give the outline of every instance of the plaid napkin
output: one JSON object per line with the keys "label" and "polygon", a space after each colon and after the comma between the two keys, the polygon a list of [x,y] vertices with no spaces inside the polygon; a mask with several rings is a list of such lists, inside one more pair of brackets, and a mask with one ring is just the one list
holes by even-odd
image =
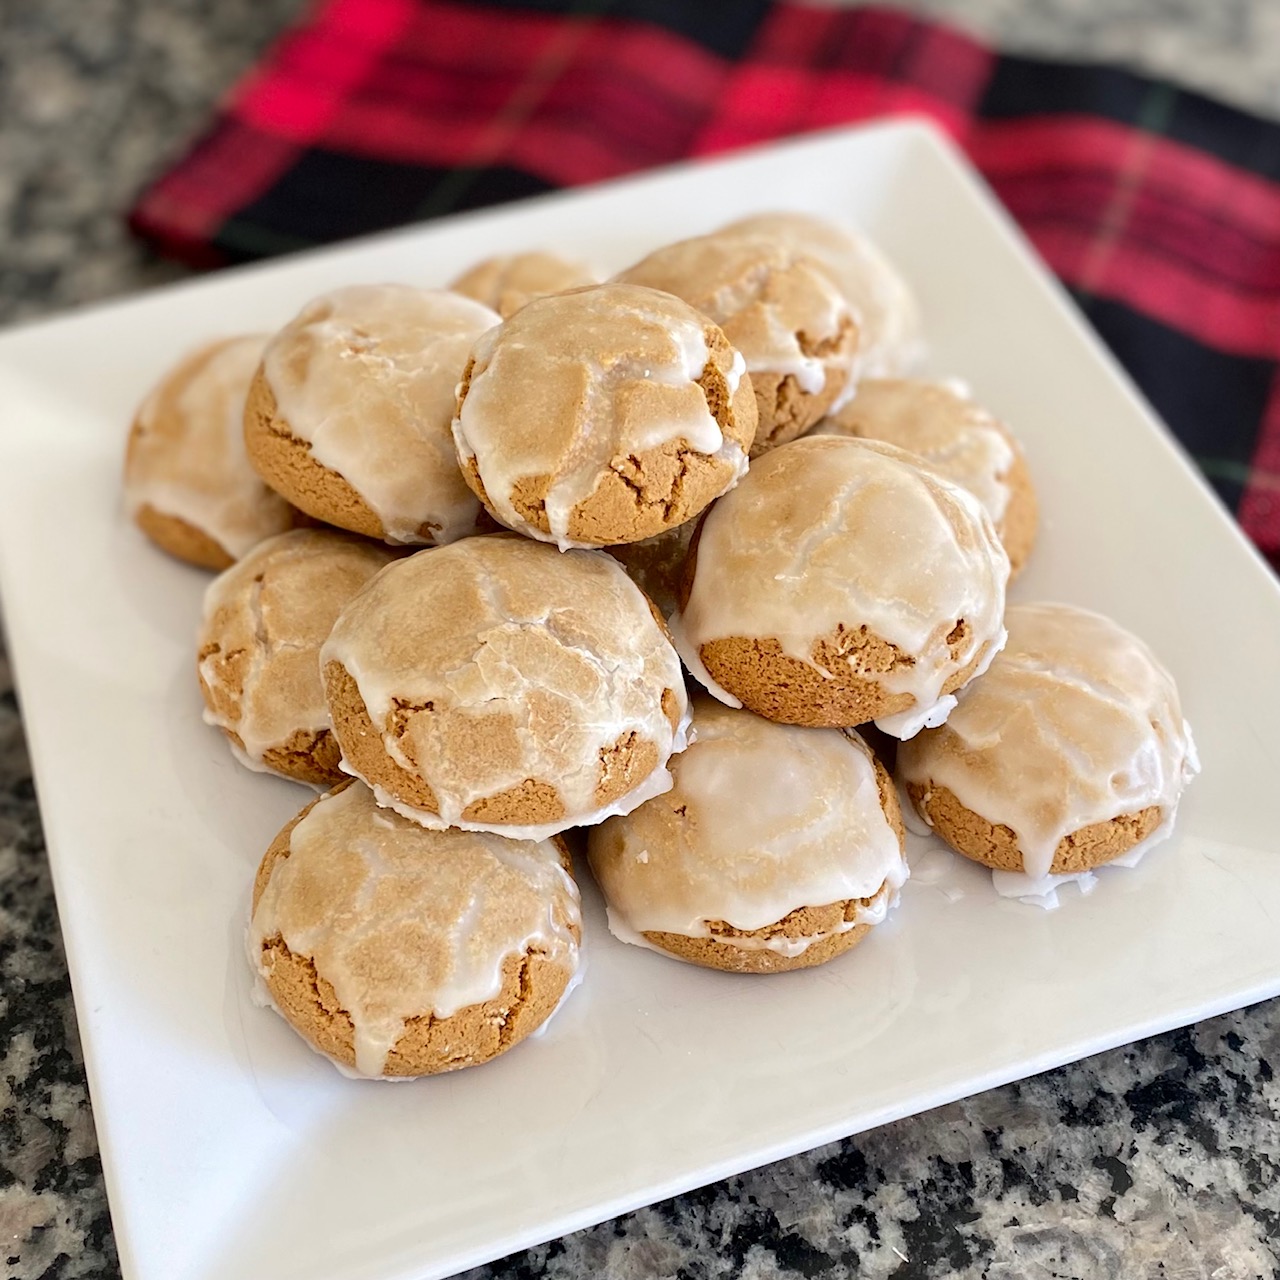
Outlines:
{"label": "plaid napkin", "polygon": [[201,266],[258,257],[835,124],[893,113],[927,115],[959,141],[1273,565],[1280,560],[1280,126],[1122,70],[1002,56],[954,30],[886,8],[831,9],[760,0],[713,6],[672,0],[325,0],[243,80],[187,155],[143,194],[130,217],[134,230],[171,255]]}

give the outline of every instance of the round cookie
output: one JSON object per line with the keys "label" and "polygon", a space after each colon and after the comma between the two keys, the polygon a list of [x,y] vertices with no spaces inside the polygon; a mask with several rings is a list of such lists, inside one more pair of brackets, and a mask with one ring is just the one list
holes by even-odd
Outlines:
{"label": "round cookie", "polygon": [[313,300],[268,343],[245,408],[244,435],[251,463],[269,484],[310,516],[347,530],[399,544],[443,544],[476,531],[479,506],[459,472],[450,434],[456,386],[475,338],[500,321],[496,313],[459,294],[392,284],[341,288]]}
{"label": "round cookie", "polygon": [[858,384],[855,398],[821,423],[813,434],[832,434],[883,441],[916,454],[949,479],[975,494],[986,508],[1009,557],[1012,577],[1022,569],[1034,543],[1038,521],[1038,505],[1023,451],[1007,428],[964,394],[945,384],[903,379],[865,379]]}
{"label": "round cookie", "polygon": [[729,342],[742,354],[756,399],[759,419],[751,457],[799,436],[852,392],[852,368],[859,341],[858,329],[847,302],[822,267],[777,238],[723,232],[682,241],[659,249],[615,278],[620,281],[662,290],[685,300],[720,326]]}
{"label": "round cookie", "polygon": [[957,851],[1000,872],[1026,874],[1002,884],[1021,895],[1042,893],[1046,877],[1083,872],[1147,846],[1170,833],[1183,787],[1199,768],[1174,681],[1143,642],[1102,615],[1060,604],[1011,605],[1007,612],[1008,644],[983,677],[964,693],[944,727],[925,732],[899,749],[897,771],[917,812]]}
{"label": "round cookie", "polygon": [[260,480],[246,456],[242,427],[246,396],[267,337],[252,335],[214,342],[189,354],[161,380],[137,411],[129,434],[124,471],[125,502],[129,515],[153,542],[177,558],[204,568],[223,570],[263,539],[292,527],[299,513]]}
{"label": "round cookie", "polygon": [[334,728],[348,769],[374,788],[379,801],[422,823],[540,838],[632,808],[671,785],[666,761],[685,746],[687,702],[679,660],[652,605],[614,560],[601,552],[560,552],[545,545],[498,533],[403,559],[378,576],[344,609],[322,651],[321,662]]}
{"label": "round cookie", "polygon": [[598,277],[583,264],[567,260],[546,251],[529,251],[512,255],[501,255],[482,260],[451,282],[449,288],[494,309],[504,320],[532,299],[595,283]]}
{"label": "round cookie", "polygon": [[874,442],[811,435],[772,451],[755,462],[744,481],[715,505],[702,522],[686,563],[680,612],[670,621],[678,648],[692,674],[721,699],[783,723],[839,728],[874,721],[882,730],[902,739],[946,718],[956,691],[982,672],[1004,642],[1003,613],[1009,561],[979,500],[901,450]]}
{"label": "round cookie", "polygon": [[309,805],[281,831],[266,852],[256,878],[247,947],[261,994],[308,1043],[349,1075],[370,1078],[411,1078],[481,1064],[508,1050],[546,1022],[575,983],[581,928],[579,897],[561,841],[521,841],[457,830],[431,831],[378,808],[367,788],[349,781]]}
{"label": "round cookie", "polygon": [[605,284],[534,300],[476,343],[459,389],[454,436],[464,475],[491,514],[503,525],[560,547],[600,547],[646,539],[690,520],[743,475],[756,426],[756,404],[741,358],[717,327],[677,297],[633,285]]}
{"label": "round cookie", "polygon": [[890,377],[909,374],[919,362],[923,351],[920,311],[914,295],[898,271],[868,238],[849,227],[802,212],[774,212],[750,216],[730,224],[723,231],[772,237],[822,265],[850,305],[861,329],[855,374],[859,377]]}
{"label": "round cookie", "polygon": [[893,783],[856,732],[785,727],[699,696],[693,706],[694,741],[672,764],[674,787],[626,816],[612,818],[588,832],[590,866],[606,898],[610,930],[623,941],[651,947],[698,965],[739,972],[767,973],[818,965],[851,948],[886,916],[907,876],[901,816]]}
{"label": "round cookie", "polygon": [[313,785],[333,785],[345,776],[339,767],[340,753],[332,732],[319,666],[319,651],[341,609],[375,574],[393,559],[393,553],[375,544],[332,530],[306,529],[284,533],[262,543],[211,583],[205,595],[197,664],[206,722],[221,728],[241,763]]}

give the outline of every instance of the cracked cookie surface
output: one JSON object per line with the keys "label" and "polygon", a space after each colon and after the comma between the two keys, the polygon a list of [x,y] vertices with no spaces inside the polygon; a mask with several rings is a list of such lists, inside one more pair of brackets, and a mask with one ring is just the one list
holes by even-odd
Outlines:
{"label": "cracked cookie surface", "polygon": [[757,423],[756,401],[741,357],[717,327],[679,298],[639,286],[614,283],[580,289],[533,301],[476,343],[460,384],[454,438],[465,479],[495,519],[526,536],[568,547],[599,547],[642,540],[689,521],[744,474]]}
{"label": "cracked cookie surface", "polygon": [[342,779],[339,748],[332,735],[319,667],[319,650],[343,605],[395,556],[387,549],[334,530],[303,529],[270,538],[209,585],[199,643],[197,672],[206,707],[205,720],[221,728],[242,763],[314,785],[330,785]]}
{"label": "cracked cookie surface", "polygon": [[273,1006],[310,1045],[352,1074],[373,1078],[421,1076],[483,1063],[514,1046],[549,1018],[568,990],[577,970],[581,923],[579,900],[565,848],[559,840],[532,842],[458,830],[430,831],[378,807],[367,787],[350,780],[309,805],[278,834],[262,860],[255,882],[249,940],[249,958]]}

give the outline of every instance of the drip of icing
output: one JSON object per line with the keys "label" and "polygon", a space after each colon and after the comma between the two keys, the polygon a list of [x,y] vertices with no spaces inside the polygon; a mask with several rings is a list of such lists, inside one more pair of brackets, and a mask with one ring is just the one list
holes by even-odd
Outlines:
{"label": "drip of icing", "polygon": [[[705,678],[697,655],[712,640],[733,637],[776,639],[785,654],[824,672],[812,655],[816,642],[843,627],[865,630],[915,659],[875,678],[887,694],[910,694],[915,701],[905,717],[884,717],[890,731],[910,729],[914,720],[937,714],[944,682],[969,665],[988,663],[1003,640],[1001,621],[1009,563],[989,518],[974,497],[889,445],[829,437],[807,437],[776,449],[757,460],[745,480],[711,509],[701,525],[694,579],[688,601],[670,625],[682,656],[698,680]],[[959,619],[968,625],[964,642],[954,653],[946,638]]]}
{"label": "drip of icing", "polygon": [[[588,545],[568,537],[572,513],[595,492],[602,478],[620,462],[677,441],[723,465],[725,489],[746,472],[744,448],[724,436],[698,382],[713,357],[705,339],[706,320],[678,298],[634,286],[612,284],[533,301],[475,344],[470,381],[452,427],[457,455],[477,470],[493,511],[503,523],[531,537],[566,547]],[[515,502],[518,488],[541,478],[551,478],[542,500],[550,532],[543,532],[524,518]],[[744,372],[740,358],[734,358],[724,375],[733,391]]]}
{"label": "drip of icing", "polygon": [[244,448],[243,425],[245,398],[267,340],[265,336],[254,335],[219,342],[190,355],[160,383],[139,408],[125,468],[125,505],[132,517],[144,506],[183,520],[209,535],[233,558],[239,558],[265,538],[291,527],[294,510],[263,483],[251,466]]}
{"label": "drip of icing", "polygon": [[[847,301],[860,324],[860,342],[855,356],[857,377],[899,376],[919,365],[923,352],[919,306],[903,278],[873,242],[850,227],[797,211],[756,214],[730,224],[724,231],[771,238],[819,263]],[[852,396],[856,379],[851,376],[842,399]]]}
{"label": "drip of icing", "polygon": [[995,418],[950,384],[887,379],[863,379],[852,401],[822,422],[814,432],[880,440],[917,454],[943,475],[977,496],[998,528],[1003,519],[1012,493],[1007,479],[1018,455],[1011,437]]}
{"label": "drip of icing", "polygon": [[1103,616],[1063,604],[1011,606],[1006,616],[1010,640],[985,677],[968,688],[944,726],[904,744],[898,758],[901,781],[918,788],[946,787],[963,806],[989,822],[1009,827],[1017,836],[1026,874],[1016,881],[999,872],[997,886],[1018,896],[1047,896],[1062,879],[1049,873],[1060,840],[1084,828],[1156,806],[1162,817],[1156,832],[1144,842],[1144,849],[1169,833],[1182,789],[1200,768],[1190,730],[1182,716],[1175,682],[1144,643]]}
{"label": "drip of icing", "polygon": [[312,458],[346,478],[379,518],[390,541],[415,544],[448,542],[473,532],[480,505],[462,478],[450,436],[456,388],[473,342],[500,321],[497,313],[462,295],[401,285],[344,287],[315,299],[267,345],[262,370],[289,432],[309,445]]}
{"label": "drip of icing", "polygon": [[836,350],[826,357],[807,355],[805,346],[832,341],[854,324],[849,305],[820,266],[805,259],[794,249],[772,237],[720,233],[684,241],[661,248],[616,277],[620,281],[646,286],[679,296],[720,325],[733,347],[742,353],[747,373],[792,376],[802,391],[813,396],[822,392],[831,372],[849,369],[849,352]]}
{"label": "drip of icing", "polygon": [[253,770],[266,771],[264,752],[283,746],[295,732],[317,733],[329,727],[330,719],[318,665],[319,649],[342,608],[392,557],[390,552],[371,543],[328,530],[299,529],[265,540],[209,584],[205,592],[198,669],[206,695],[205,721],[239,737],[242,749],[230,742],[236,757]]}
{"label": "drip of icing", "polygon": [[[558,553],[542,544],[500,536],[477,538],[399,561],[376,579],[340,617],[322,651],[321,666],[338,661],[354,679],[388,755],[429,784],[440,808],[434,817],[397,802],[398,809],[421,823],[509,831],[508,825],[470,821],[463,816],[471,804],[534,780],[554,786],[564,808],[563,819],[524,828],[540,837],[629,805],[640,787],[655,795],[667,786],[666,760],[685,747],[689,712],[678,659],[642,594],[613,559],[602,552]],[[601,779],[601,756],[630,737],[654,747],[657,765],[629,794],[602,808],[594,795]],[[424,709],[398,730],[393,713],[405,706]],[[674,728],[661,706],[665,690],[674,697],[678,723]]]}
{"label": "drip of icing", "polygon": [[[611,931],[625,942],[648,931],[712,937],[711,921],[721,921],[738,930],[756,931],[776,923],[797,909],[856,899],[872,900],[854,918],[822,936],[882,920],[908,873],[898,838],[883,809],[871,753],[856,735],[783,726],[725,708],[703,696],[695,703],[696,742],[672,763],[674,788],[626,817],[613,818],[588,832],[590,863],[608,903]],[[805,939],[722,939],[736,946],[769,948],[794,956],[819,939],[819,934]]]}
{"label": "drip of icing", "polygon": [[429,1015],[443,1019],[498,995],[505,959],[536,949],[571,972],[577,967],[580,896],[554,845],[473,833],[435,833],[397,819],[391,828],[371,820],[378,812],[370,792],[353,785],[318,801],[291,832],[289,857],[277,861],[251,919],[249,949],[255,972],[264,977],[262,944],[279,934],[292,953],[310,958],[353,1022],[356,1076],[381,1078],[388,1056],[411,1019]]}

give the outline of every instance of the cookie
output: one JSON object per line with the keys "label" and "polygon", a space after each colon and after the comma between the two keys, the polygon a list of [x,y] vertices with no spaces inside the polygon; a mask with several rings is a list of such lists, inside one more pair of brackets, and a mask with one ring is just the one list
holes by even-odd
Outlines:
{"label": "cookie", "polygon": [[394,555],[386,548],[335,530],[293,530],[265,541],[211,583],[205,594],[197,667],[207,722],[221,728],[239,759],[253,770],[266,770],[313,785],[331,785],[343,779],[337,742],[333,737],[319,667],[319,651],[341,609]]}
{"label": "cookie", "polygon": [[250,389],[244,419],[245,442],[252,464],[267,483],[314,518],[369,537],[410,545],[444,544],[476,531],[479,505],[460,474],[451,438],[455,390],[473,341],[500,319],[494,312],[459,294],[397,285],[343,287],[312,301],[269,342]]}
{"label": "cookie", "polygon": [[832,434],[884,441],[918,455],[946,477],[975,494],[989,513],[1011,562],[1011,577],[1022,569],[1034,544],[1038,521],[1038,505],[1023,451],[1007,428],[954,385],[899,379],[865,379],[858,384],[855,398],[822,422],[813,434]]}
{"label": "cookie", "polygon": [[595,283],[598,277],[583,264],[567,260],[546,251],[528,251],[522,253],[492,257],[474,265],[448,285],[451,290],[469,297],[492,309],[505,319],[532,299]]}
{"label": "cookie", "polygon": [[957,851],[1002,873],[1020,873],[1000,881],[1000,887],[1019,896],[1042,894],[1052,888],[1053,877],[1083,872],[1156,843],[1172,830],[1179,797],[1199,766],[1174,681],[1142,641],[1102,615],[1061,604],[1012,605],[1007,611],[1008,644],[983,677],[964,693],[944,726],[923,733],[899,749],[897,771],[917,812]]}
{"label": "cookie", "polygon": [[632,808],[671,785],[667,759],[685,746],[687,702],[679,660],[652,605],[613,559],[600,552],[560,552],[546,545],[498,533],[403,559],[383,572],[345,607],[321,653],[331,718],[348,769],[374,788],[379,800],[421,823],[540,838]]}
{"label": "cookie", "polygon": [[821,266],[776,237],[721,233],[688,239],[659,249],[615,277],[620,281],[654,288],[679,296],[719,325],[729,342],[742,354],[757,402],[758,422],[751,457],[801,435],[852,392],[852,369],[859,342],[858,329],[847,302]]}
{"label": "cookie", "polygon": [[755,462],[741,485],[714,505],[701,524],[686,563],[680,610],[670,626],[690,672],[717,696],[779,722],[822,727],[852,726],[874,720],[880,728],[900,739],[943,720],[955,701],[954,693],[982,671],[1004,642],[1003,613],[1009,561],[979,500],[903,451],[879,443],[832,436],[808,436],[772,451]]}
{"label": "cookie", "polygon": [[774,212],[750,216],[730,224],[725,231],[771,237],[822,265],[853,310],[860,327],[856,374],[860,377],[892,377],[910,374],[922,358],[923,346],[920,310],[914,295],[900,273],[870,239],[848,226],[800,212]]}
{"label": "cookie", "polygon": [[744,473],[756,425],[756,405],[743,363],[720,329],[678,298],[634,285],[606,284],[534,300],[476,343],[459,389],[454,437],[464,476],[494,518],[511,529],[561,547],[599,547],[639,541],[691,520]]}
{"label": "cookie", "polygon": [[907,876],[902,822],[893,781],[854,731],[804,729],[776,724],[699,695],[693,703],[694,740],[672,763],[673,788],[625,816],[612,818],[588,832],[590,866],[606,900],[611,931],[623,941],[647,946],[702,966],[739,972],[768,973],[816,965],[850,949],[886,916]]}
{"label": "cookie", "polygon": [[267,338],[254,335],[217,341],[192,352],[164,377],[139,408],[129,433],[124,472],[125,504],[130,517],[152,541],[173,556],[203,568],[224,570],[262,540],[292,527],[299,513],[260,479],[246,456],[242,427],[246,396]]}
{"label": "cookie", "polygon": [[310,1045],[351,1076],[404,1079],[482,1064],[514,1046],[548,1020],[571,988],[577,972],[581,926],[579,896],[560,841],[518,841],[481,833],[429,830],[378,807],[368,789],[350,781],[307,806],[272,842],[257,873],[247,945],[260,993]]}

